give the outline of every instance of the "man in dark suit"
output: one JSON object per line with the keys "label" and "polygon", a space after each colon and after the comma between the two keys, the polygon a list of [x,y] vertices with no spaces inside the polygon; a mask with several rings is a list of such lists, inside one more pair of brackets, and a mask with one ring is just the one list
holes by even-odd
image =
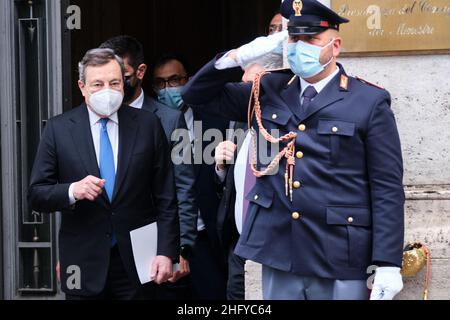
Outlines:
{"label": "man in dark suit", "polygon": [[[241,257],[261,263],[263,267],[263,293],[265,299],[366,299],[370,296],[366,281],[369,277],[368,268],[372,265],[377,265],[371,299],[392,299],[403,287],[401,274],[404,222],[404,204],[402,152],[395,118],[390,107],[391,99],[387,91],[359,79],[350,77],[336,60],[340,53],[342,43],[338,25],[349,22],[316,0],[284,0],[280,12],[288,19],[289,42],[288,55],[291,69],[264,75],[260,83],[256,82],[253,125],[263,142],[280,142],[281,151],[273,161],[262,161],[267,152],[260,146],[254,173],[258,178],[255,186],[245,197],[251,202],[247,214],[247,219],[235,252]],[[246,121],[248,113],[246,106],[252,94],[252,85],[230,83],[230,77],[245,63],[277,48],[288,36],[284,32],[261,38],[219,57],[205,66],[186,86],[182,96],[186,103],[197,106],[198,110],[219,114],[232,120]]]}
{"label": "man in dark suit", "polygon": [[130,299],[153,298],[153,285],[141,286],[138,278],[131,247],[130,232],[154,222],[158,224],[158,242],[157,255],[149,271],[157,284],[165,282],[172,276],[172,261],[179,257],[179,225],[173,181],[173,175],[166,136],[157,117],[152,114],[123,106],[124,65],[121,59],[108,49],[95,49],[88,52],[79,64],[80,74],[79,86],[85,99],[84,104],[65,114],[54,118],[48,122],[39,147],[31,177],[29,192],[30,205],[36,211],[48,213],[62,211],[62,217],[59,241],[62,287],[68,299]]}
{"label": "man in dark suit", "polygon": [[[216,172],[219,184],[223,187],[223,193],[217,215],[217,226],[220,243],[228,256],[228,267],[227,300],[245,300],[245,260],[234,253],[235,248],[239,239],[245,219],[249,202],[245,199],[244,194],[253,188],[256,180],[250,167],[249,150],[252,141],[252,137],[248,127],[248,123],[232,122],[230,126],[235,133],[230,136],[215,149]],[[242,78],[242,82],[252,82],[257,73],[268,70],[281,68],[283,63],[282,50],[284,44],[280,42],[280,47],[277,52],[263,57],[257,61],[252,61],[250,65],[243,68],[245,72]],[[269,35],[282,31],[282,16],[278,12],[272,19],[269,25]]]}
{"label": "man in dark suit", "polygon": [[[147,71],[143,46],[137,39],[126,35],[112,38],[104,42],[100,47],[112,49],[117,55],[123,59],[125,67],[125,94],[124,103],[134,108],[148,111],[156,115],[160,120],[168,140],[172,156],[178,156],[173,150],[182,142],[171,138],[177,130],[187,130],[184,114],[178,110],[171,109],[166,107],[151,97],[145,94],[142,84]],[[178,163],[173,166],[180,223],[180,238],[181,244],[180,269],[169,282],[176,282],[190,273],[189,256],[197,236],[197,224],[198,208],[196,204],[194,187],[195,179],[194,169],[191,161],[175,161]],[[189,298],[189,293],[186,286],[180,283],[174,289],[170,283],[162,284],[163,289],[157,297],[161,299],[179,300]],[[191,159],[190,148],[181,148],[186,154],[180,156]]]}
{"label": "man in dark suit", "polygon": [[[247,124],[238,122],[232,125],[234,132],[233,137],[226,137],[230,140],[225,141],[218,145],[215,151],[216,173],[219,185],[223,188],[223,192],[217,213],[217,228],[220,244],[227,255],[228,267],[227,296],[227,300],[245,300],[245,260],[235,254],[234,251],[242,230],[244,203],[245,200],[243,196],[246,183],[250,183],[246,179],[249,148],[251,135],[247,136],[248,128]],[[254,177],[248,177],[254,180]]]}
{"label": "man in dark suit", "polygon": [[181,100],[181,90],[189,79],[188,68],[182,58],[174,55],[166,55],[158,60],[155,64],[153,75],[153,86],[160,102],[164,104],[166,109],[180,110],[184,115],[189,133],[189,137],[195,156],[194,166],[196,179],[195,184],[197,193],[196,198],[199,209],[198,218],[198,237],[193,248],[190,264],[191,268],[191,285],[193,293],[192,297],[201,300],[224,300],[226,296],[226,288],[227,270],[225,254],[219,246],[216,224],[217,218],[217,210],[219,202],[218,189],[215,180],[214,158],[208,164],[202,155],[208,146],[212,152],[219,141],[215,141],[215,145],[209,146],[209,141],[203,141],[203,135],[210,130],[219,131],[222,140],[229,125],[229,122],[219,117],[209,116],[195,111]]}

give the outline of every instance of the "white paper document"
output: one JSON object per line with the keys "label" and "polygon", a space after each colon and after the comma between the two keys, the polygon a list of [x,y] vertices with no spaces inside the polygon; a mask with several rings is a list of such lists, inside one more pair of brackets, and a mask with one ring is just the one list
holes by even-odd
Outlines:
{"label": "white paper document", "polygon": [[[134,259],[137,271],[141,284],[145,284],[155,280],[151,278],[151,269],[153,261],[157,254],[157,241],[158,237],[157,222],[151,224],[135,230],[131,231],[130,234],[131,241]],[[179,270],[179,264],[174,264],[173,269],[173,273]]]}

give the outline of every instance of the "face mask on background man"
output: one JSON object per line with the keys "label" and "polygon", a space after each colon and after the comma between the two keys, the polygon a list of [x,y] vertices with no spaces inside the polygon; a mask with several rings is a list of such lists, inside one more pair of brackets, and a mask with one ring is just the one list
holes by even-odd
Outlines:
{"label": "face mask on background man", "polygon": [[320,57],[322,50],[328,47],[334,43],[334,39],[332,39],[329,44],[322,47],[310,44],[302,41],[298,41],[297,43],[290,43],[288,46],[288,60],[292,71],[297,75],[305,79],[313,77],[320,73],[333,61],[333,57],[323,66],[320,61]]}
{"label": "face mask on background man", "polygon": [[89,98],[89,106],[99,115],[105,117],[109,117],[120,109],[123,101],[123,94],[119,91],[111,89],[107,89],[91,94]]}
{"label": "face mask on background man", "polygon": [[158,91],[158,98],[159,102],[171,108],[175,109],[179,109],[182,107],[183,103],[182,97],[181,93],[182,93],[183,86],[178,86],[180,87],[167,87]]}

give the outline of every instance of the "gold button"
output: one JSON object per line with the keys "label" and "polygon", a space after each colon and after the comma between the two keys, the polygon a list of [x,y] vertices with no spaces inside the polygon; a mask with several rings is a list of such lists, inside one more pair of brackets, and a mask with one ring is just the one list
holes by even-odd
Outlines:
{"label": "gold button", "polygon": [[256,196],[255,194],[254,199],[256,202],[259,198],[259,196],[257,195]]}
{"label": "gold button", "polygon": [[295,211],[292,215],[292,218],[295,220],[299,220],[300,218],[300,213],[296,212]]}
{"label": "gold button", "polygon": [[301,187],[301,183],[299,181],[295,181],[293,185],[295,189],[299,189]]}
{"label": "gold button", "polygon": [[333,127],[332,130],[333,133],[336,133],[340,130],[336,127]]}
{"label": "gold button", "polygon": [[353,217],[349,217],[348,219],[348,223],[352,224],[354,222],[354,218]]}
{"label": "gold button", "polygon": [[304,156],[303,152],[300,151],[296,153],[296,157],[299,159],[302,159]]}
{"label": "gold button", "polygon": [[273,114],[272,117],[273,120],[276,120],[278,118],[277,114]]}
{"label": "gold button", "polygon": [[304,124],[300,124],[302,125],[299,125],[299,130],[302,132],[306,131],[306,126]]}

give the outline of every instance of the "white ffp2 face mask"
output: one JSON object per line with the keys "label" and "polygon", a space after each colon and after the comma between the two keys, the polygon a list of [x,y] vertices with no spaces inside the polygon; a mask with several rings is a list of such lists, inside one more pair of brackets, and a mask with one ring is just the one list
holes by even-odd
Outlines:
{"label": "white ffp2 face mask", "polygon": [[95,93],[90,96],[89,101],[89,105],[99,116],[109,117],[120,109],[124,97],[122,93],[116,90],[106,89]]}

